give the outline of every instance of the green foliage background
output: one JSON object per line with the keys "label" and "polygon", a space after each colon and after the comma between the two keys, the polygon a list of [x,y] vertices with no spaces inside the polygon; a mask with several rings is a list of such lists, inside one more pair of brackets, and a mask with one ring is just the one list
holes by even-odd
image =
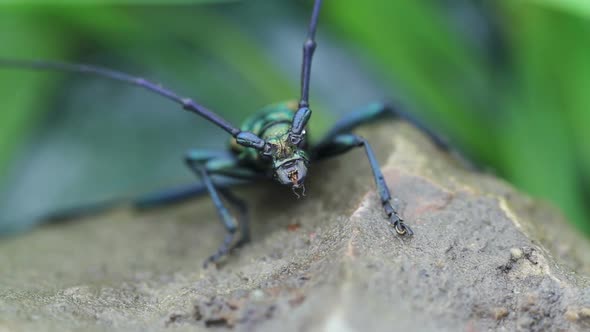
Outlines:
{"label": "green foliage background", "polygon": [[[346,100],[348,94],[338,82],[326,84],[332,74],[322,69],[322,63],[339,62],[338,54],[345,55],[338,73],[354,80],[359,71],[366,73],[383,98],[394,97],[400,99],[434,128],[445,134],[473,159],[531,194],[554,202],[581,230],[590,231],[589,185],[590,177],[590,2],[585,0],[409,1],[374,0],[369,2],[347,0],[325,0],[320,21],[318,56],[312,81],[312,101],[324,111],[314,113],[314,123],[324,129],[340,114],[363,104],[361,100]],[[43,58],[99,63],[156,77],[217,110],[235,123],[265,104],[298,96],[298,71],[300,52],[312,1],[112,1],[30,1],[0,4],[0,56],[27,59]],[[84,80],[63,75],[0,70],[0,167],[7,178],[19,176],[27,155],[46,135],[49,120],[59,116]],[[196,119],[193,146],[222,146],[223,136]],[[103,176],[92,174],[92,181],[79,186],[99,189],[113,174],[105,170]],[[116,107],[108,98],[94,99],[84,94],[85,102],[104,109]],[[100,153],[99,159],[106,160],[116,169],[118,161],[107,150]],[[144,161],[130,165],[131,171],[159,161]],[[88,139],[87,150],[92,150],[92,142],[105,139],[97,135]],[[147,109],[154,99],[143,94],[135,94],[127,98],[148,98]],[[4,197],[11,197],[14,185],[6,184]],[[142,120],[140,115],[128,126],[131,131]],[[343,104],[352,105],[350,109],[333,109]],[[111,135],[108,123],[102,133]],[[166,106],[169,112],[171,117],[175,106]],[[322,52],[331,56],[321,62]],[[178,130],[167,126],[166,132]]]}

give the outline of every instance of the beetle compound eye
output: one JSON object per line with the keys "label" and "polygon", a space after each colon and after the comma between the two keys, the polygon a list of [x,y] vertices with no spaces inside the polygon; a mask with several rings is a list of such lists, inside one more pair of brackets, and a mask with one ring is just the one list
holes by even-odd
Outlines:
{"label": "beetle compound eye", "polygon": [[262,151],[262,155],[265,157],[271,157],[276,150],[276,146],[272,144],[268,143],[264,146],[264,150]]}
{"label": "beetle compound eye", "polygon": [[305,134],[306,136],[306,131],[304,130],[299,134],[297,134],[291,133],[289,136],[290,143],[294,145],[299,147],[304,140]]}

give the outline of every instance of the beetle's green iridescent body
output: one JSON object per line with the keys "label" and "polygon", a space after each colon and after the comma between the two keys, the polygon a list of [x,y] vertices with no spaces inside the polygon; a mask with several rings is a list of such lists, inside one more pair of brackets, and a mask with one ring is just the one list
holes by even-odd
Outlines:
{"label": "beetle's green iridescent body", "polygon": [[[291,126],[292,119],[294,114],[297,110],[297,101],[290,101],[270,105],[263,108],[261,110],[247,118],[240,127],[241,131],[251,132],[268,142],[277,145],[287,140]],[[236,138],[230,138],[230,147],[233,152],[237,154],[239,160],[244,163],[258,166],[262,169],[268,168],[268,159],[263,158],[260,154],[258,150],[240,145],[236,142]]]}
{"label": "beetle's green iridescent body", "polygon": [[298,109],[297,101],[288,101],[267,106],[245,120],[240,129],[245,132],[250,132],[261,138],[273,148],[269,153],[265,154],[256,149],[238,144],[235,138],[230,139],[231,150],[236,154],[239,164],[263,172],[274,171],[275,178],[284,184],[288,183],[297,186],[301,185],[306,173],[309,162],[309,157],[306,151],[307,145],[307,137],[304,132],[302,141],[294,145],[290,140],[293,118]]}

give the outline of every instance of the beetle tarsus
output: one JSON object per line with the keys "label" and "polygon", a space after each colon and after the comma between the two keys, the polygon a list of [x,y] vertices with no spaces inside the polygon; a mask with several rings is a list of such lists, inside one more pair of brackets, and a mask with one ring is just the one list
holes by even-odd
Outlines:
{"label": "beetle tarsus", "polygon": [[402,219],[395,213],[390,216],[390,221],[394,228],[397,234],[401,236],[412,236],[414,233],[412,229],[403,222],[403,219]]}
{"label": "beetle tarsus", "polygon": [[222,258],[228,255],[233,247],[231,243],[234,243],[235,233],[230,233],[226,235],[222,244],[219,248],[216,253],[207,258],[203,264],[203,268],[207,268],[209,263],[215,263],[219,262]]}

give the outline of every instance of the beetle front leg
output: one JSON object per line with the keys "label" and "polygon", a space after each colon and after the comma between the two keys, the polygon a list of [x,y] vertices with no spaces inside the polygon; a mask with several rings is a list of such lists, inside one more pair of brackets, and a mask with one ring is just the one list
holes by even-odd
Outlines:
{"label": "beetle front leg", "polygon": [[[249,240],[249,232],[247,218],[247,211],[246,204],[241,200],[232,194],[230,190],[213,182],[212,175],[219,175],[231,178],[248,179],[254,178],[256,174],[251,170],[239,167],[235,158],[227,153],[214,153],[198,150],[194,150],[189,152],[185,158],[186,163],[193,172],[200,177],[215,206],[221,221],[227,232],[222,243],[216,252],[212,255],[204,262],[204,266],[218,261],[225,256],[233,249],[245,243]],[[238,210],[240,214],[240,218],[234,218],[222,199],[222,197],[230,204],[234,205]]]}
{"label": "beetle front leg", "polygon": [[391,194],[372,149],[369,143],[362,137],[352,134],[341,134],[336,136],[329,141],[325,142],[314,149],[313,153],[314,159],[322,159],[342,154],[350,150],[355,147],[364,147],[373,175],[382,206],[396,232],[400,235],[413,235],[412,229],[403,222],[403,220],[391,204]]}

